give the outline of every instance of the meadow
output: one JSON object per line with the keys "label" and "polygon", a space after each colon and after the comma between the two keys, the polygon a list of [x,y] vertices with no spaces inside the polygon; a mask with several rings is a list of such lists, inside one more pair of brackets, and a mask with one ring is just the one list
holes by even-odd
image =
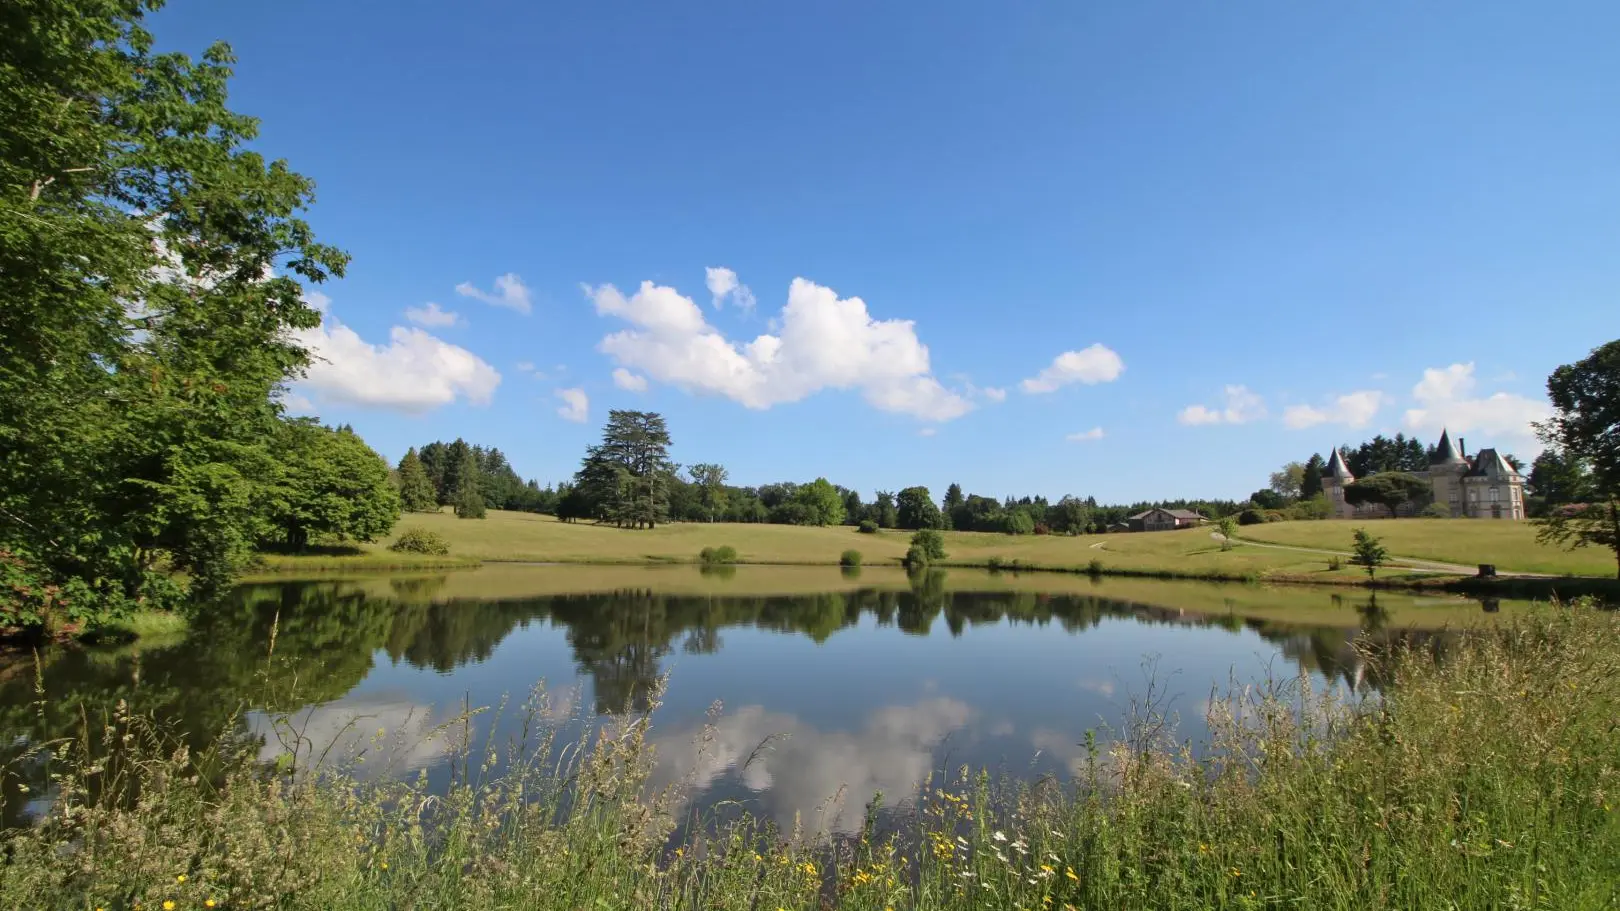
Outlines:
{"label": "meadow", "polygon": [[[683,523],[633,531],[585,523],[567,523],[539,514],[491,511],[484,520],[461,520],[446,512],[404,515],[393,535],[414,527],[440,533],[450,544],[451,558],[426,558],[436,565],[460,561],[615,564],[690,563],[707,547],[733,546],[741,563],[836,565],[844,550],[859,549],[866,565],[898,565],[908,546],[911,532],[892,530],[863,535],[850,526],[814,527],[764,524]],[[946,566],[1018,565],[1032,569],[1083,570],[1096,561],[1105,571],[1235,580],[1267,579],[1352,583],[1366,578],[1354,565],[1331,569],[1329,556],[1237,545],[1224,551],[1207,527],[1170,532],[1076,536],[1013,536],[989,533],[945,532]],[[356,547],[350,554],[264,555],[262,569],[269,572],[416,568],[411,555],[390,553],[386,541]],[[1403,574],[1398,557],[1382,574],[1397,578]],[[1340,529],[1344,539],[1334,546],[1347,549],[1350,530]],[[1502,571],[1515,568],[1504,561]]]}
{"label": "meadow", "polygon": [[1381,539],[1391,554],[1470,566],[1483,563],[1496,564],[1498,571],[1577,576],[1614,577],[1617,568],[1612,551],[1589,547],[1569,551],[1536,542],[1537,527],[1531,522],[1415,518],[1392,520],[1337,520],[1286,522],[1240,527],[1239,537],[1261,542],[1346,551],[1355,528],[1364,528]]}
{"label": "meadow", "polygon": [[[229,738],[200,756],[139,714],[138,702],[86,723],[79,737],[38,747],[31,761],[47,763],[56,789],[36,824],[0,835],[0,907],[187,911],[218,908],[333,909],[748,909],[880,911],[993,908],[1135,911],[1211,909],[1608,909],[1620,898],[1620,652],[1620,614],[1577,608],[1546,608],[1467,637],[1441,657],[1425,648],[1366,651],[1389,683],[1380,698],[1350,701],[1297,684],[1237,692],[1209,708],[1210,739],[1196,755],[1149,702],[1113,731],[1087,734],[1071,780],[1013,784],[964,768],[929,781],[882,816],[874,806],[858,836],[834,841],[741,818],[691,820],[678,811],[682,787],[650,788],[649,714],[625,717],[561,744],[541,693],[519,710],[534,722],[510,743],[475,741],[460,720],[434,732],[455,742],[448,789],[430,791],[423,780],[365,773],[365,760],[386,756],[388,731],[360,737],[358,749],[304,767],[296,751],[274,761],[256,739]],[[291,743],[298,733],[284,718],[275,729]]]}

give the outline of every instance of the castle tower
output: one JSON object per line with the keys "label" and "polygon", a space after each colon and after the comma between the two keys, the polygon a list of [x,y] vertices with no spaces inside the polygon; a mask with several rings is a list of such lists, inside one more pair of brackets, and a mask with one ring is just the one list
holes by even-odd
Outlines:
{"label": "castle tower", "polygon": [[1526,518],[1523,497],[1523,478],[1493,447],[1480,450],[1461,481],[1466,516],[1476,518],[1517,520]]}
{"label": "castle tower", "polygon": [[1355,478],[1346,465],[1338,448],[1334,447],[1328,463],[1322,470],[1322,484],[1323,494],[1327,497],[1331,518],[1346,519],[1355,518],[1355,508],[1344,499],[1344,487],[1355,482]]}
{"label": "castle tower", "polygon": [[1428,475],[1433,492],[1433,502],[1448,509],[1452,517],[1461,517],[1467,515],[1463,492],[1462,478],[1468,473],[1471,467],[1467,460],[1453,443],[1447,429],[1443,429],[1442,434],[1430,463]]}

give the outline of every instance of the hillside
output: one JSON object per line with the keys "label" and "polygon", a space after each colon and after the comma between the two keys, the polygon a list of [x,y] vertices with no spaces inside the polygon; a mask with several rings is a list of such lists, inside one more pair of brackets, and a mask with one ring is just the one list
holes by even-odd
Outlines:
{"label": "hillside", "polygon": [[1355,528],[1364,528],[1381,539],[1390,553],[1406,557],[1472,566],[1481,563],[1496,564],[1498,571],[1582,576],[1611,577],[1616,573],[1613,555],[1608,551],[1590,548],[1568,551],[1536,542],[1537,527],[1529,522],[1414,518],[1410,519],[1302,521],[1246,526],[1239,530],[1240,538],[1262,542],[1348,552]]}

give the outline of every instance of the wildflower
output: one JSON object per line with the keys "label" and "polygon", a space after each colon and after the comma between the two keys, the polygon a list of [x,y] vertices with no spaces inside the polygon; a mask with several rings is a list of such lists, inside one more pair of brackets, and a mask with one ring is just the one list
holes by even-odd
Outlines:
{"label": "wildflower", "polygon": [[807,861],[802,864],[800,868],[806,876],[815,876],[818,871],[816,866],[811,862]]}
{"label": "wildflower", "polygon": [[176,877],[177,883],[182,883],[186,882],[187,878],[185,874],[181,874]]}
{"label": "wildflower", "polygon": [[162,904],[163,911],[174,911],[175,905],[174,901],[170,900],[165,900]]}
{"label": "wildflower", "polygon": [[211,897],[205,900],[204,904],[206,908],[212,908],[216,907],[216,901]]}
{"label": "wildflower", "polygon": [[993,832],[992,837],[996,842],[1006,842],[1007,838],[1000,830]]}
{"label": "wildflower", "polygon": [[1049,865],[1045,864],[1041,864],[1040,868],[1044,873],[1049,875],[1054,873],[1055,871],[1053,867]]}
{"label": "wildflower", "polygon": [[684,848],[680,848],[678,847],[675,851],[675,857],[678,859],[684,856]]}
{"label": "wildflower", "polygon": [[1080,878],[1072,868],[1066,868],[1065,873],[1066,877],[1073,881],[1078,882]]}
{"label": "wildflower", "polygon": [[1206,843],[1200,843],[1198,847],[1198,852],[1201,854],[1206,854],[1210,853],[1210,846]]}
{"label": "wildflower", "polygon": [[1234,867],[1229,870],[1229,874],[1234,878],[1241,877],[1242,874],[1240,868]]}
{"label": "wildflower", "polygon": [[380,869],[387,870],[389,866],[386,860],[380,863]]}

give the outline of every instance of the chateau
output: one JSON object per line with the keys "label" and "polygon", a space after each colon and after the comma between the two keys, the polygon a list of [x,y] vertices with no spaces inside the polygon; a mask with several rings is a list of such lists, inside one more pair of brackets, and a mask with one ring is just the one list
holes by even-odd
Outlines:
{"label": "chateau", "polygon": [[[1448,508],[1452,517],[1516,520],[1525,518],[1523,477],[1493,448],[1483,449],[1472,459],[1451,441],[1448,431],[1443,430],[1428,471],[1412,473],[1428,481],[1433,491],[1432,503]],[[1332,518],[1350,519],[1383,517],[1389,513],[1384,506],[1371,504],[1357,506],[1346,502],[1344,489],[1357,481],[1335,447],[1322,475],[1323,492],[1328,499]],[[1397,511],[1398,515],[1412,515],[1427,505],[1407,504]]]}

